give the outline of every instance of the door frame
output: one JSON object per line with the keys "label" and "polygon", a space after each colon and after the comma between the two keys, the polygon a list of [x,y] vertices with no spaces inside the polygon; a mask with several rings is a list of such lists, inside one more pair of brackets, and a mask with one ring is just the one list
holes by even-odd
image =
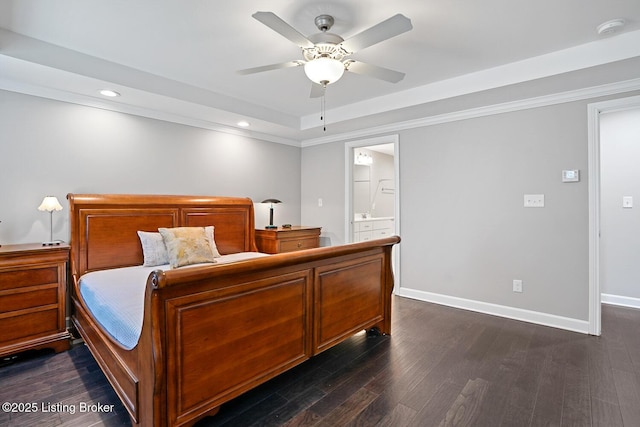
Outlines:
{"label": "door frame", "polygon": [[[394,234],[400,235],[400,161],[399,134],[388,135],[346,142],[345,145],[345,224],[344,228],[345,238],[345,242],[352,242],[354,217],[352,190],[354,158],[354,153],[355,149],[364,147],[387,144],[394,144],[394,178],[395,182],[394,203]],[[400,287],[400,245],[395,245],[393,249],[392,260],[393,268],[395,279],[394,293],[397,293]]]}
{"label": "door frame", "polygon": [[600,114],[626,110],[640,107],[640,96],[632,96],[630,97],[622,98],[588,104],[588,171],[589,226],[589,331],[590,335],[601,335],[601,321],[600,256],[601,184],[600,179],[601,175],[600,150],[601,145],[600,134]]}

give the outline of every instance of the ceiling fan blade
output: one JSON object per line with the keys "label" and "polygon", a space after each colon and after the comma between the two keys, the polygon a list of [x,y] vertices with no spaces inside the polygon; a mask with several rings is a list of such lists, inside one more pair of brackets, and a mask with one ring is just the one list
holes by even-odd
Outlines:
{"label": "ceiling fan blade", "polygon": [[358,51],[408,31],[413,28],[410,19],[401,14],[397,14],[392,17],[372,27],[357,34],[341,43],[341,46],[350,53],[354,53]]}
{"label": "ceiling fan blade", "polygon": [[347,65],[346,69],[357,74],[365,75],[393,83],[397,83],[403,79],[405,75],[404,73],[373,65],[354,60],[350,60]]}
{"label": "ceiling fan blade", "polygon": [[316,83],[312,83],[310,94],[310,98],[318,98],[323,96],[325,92],[325,86]]}
{"label": "ceiling fan blade", "polygon": [[251,16],[270,28],[302,48],[313,48],[314,44],[287,23],[272,12],[262,12],[258,11]]}
{"label": "ceiling fan blade", "polygon": [[288,62],[268,65],[246,69],[236,71],[238,74],[245,75],[263,72],[273,70],[286,68],[299,66],[305,63],[302,61],[295,60]]}

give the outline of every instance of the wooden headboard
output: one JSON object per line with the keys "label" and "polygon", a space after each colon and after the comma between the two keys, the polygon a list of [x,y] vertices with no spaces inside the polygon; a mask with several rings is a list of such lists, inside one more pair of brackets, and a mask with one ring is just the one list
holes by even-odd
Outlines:
{"label": "wooden headboard", "polygon": [[71,272],[78,277],[89,271],[143,264],[143,254],[137,231],[157,231],[158,227],[201,226],[213,225],[216,244],[221,254],[256,251],[253,202],[248,198],[197,196],[90,194],[67,194],[70,207],[71,255]]}

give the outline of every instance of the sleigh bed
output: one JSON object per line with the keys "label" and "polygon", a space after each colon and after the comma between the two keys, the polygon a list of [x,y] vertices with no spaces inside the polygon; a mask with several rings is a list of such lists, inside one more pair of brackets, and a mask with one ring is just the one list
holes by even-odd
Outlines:
{"label": "sleigh bed", "polygon": [[[365,329],[378,329],[381,333],[390,334],[392,280],[391,247],[401,240],[397,236],[366,242],[273,255],[256,254],[253,203],[247,198],[147,195],[91,195],[69,194],[71,239],[72,321],[128,411],[133,425],[189,425],[206,416],[215,415],[222,404]],[[142,266],[146,259],[138,232],[152,232],[179,227],[201,228],[213,225],[213,239],[220,256],[214,262],[175,268]],[[110,289],[110,279],[129,269],[143,277],[139,294],[139,328],[133,340],[118,339],[105,321],[97,320],[95,308],[90,308],[81,288],[90,277],[97,276],[107,283],[106,289],[116,294],[115,309],[136,300],[128,291],[128,286]],[[141,273],[138,268],[149,269]]]}

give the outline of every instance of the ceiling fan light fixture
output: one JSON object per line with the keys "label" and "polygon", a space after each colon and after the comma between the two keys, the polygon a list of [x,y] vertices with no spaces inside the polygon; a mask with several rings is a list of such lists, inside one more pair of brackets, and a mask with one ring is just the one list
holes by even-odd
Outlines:
{"label": "ceiling fan light fixture", "polygon": [[333,83],[341,78],[345,70],[343,63],[336,59],[325,57],[319,57],[307,62],[304,66],[305,73],[310,80],[318,84],[325,85]]}

